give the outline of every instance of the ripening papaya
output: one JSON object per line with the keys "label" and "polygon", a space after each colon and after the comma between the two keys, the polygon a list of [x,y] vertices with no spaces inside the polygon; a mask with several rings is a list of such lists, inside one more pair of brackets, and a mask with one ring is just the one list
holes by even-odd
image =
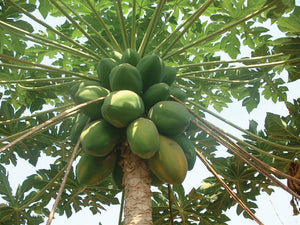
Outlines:
{"label": "ripening papaya", "polygon": [[[80,104],[89,101],[97,99],[103,97],[107,96],[109,94],[109,90],[106,89],[102,87],[96,86],[86,86],[84,87],[79,89],[75,95],[75,96],[74,100],[76,104]],[[101,108],[103,101],[104,100],[101,100],[88,105],[82,108],[81,111],[82,112],[87,115],[93,120],[101,118]]]}
{"label": "ripening papaya", "polygon": [[182,134],[173,138],[181,147],[184,152],[185,155],[187,160],[188,165],[188,169],[189,171],[192,170],[195,164],[196,160],[196,153],[195,148],[193,144],[188,138],[186,135]]}
{"label": "ripening papaya", "polygon": [[134,120],[138,118],[143,114],[145,109],[144,104],[141,97],[133,91],[127,90],[122,90],[120,91],[111,92],[105,99],[101,109],[102,115],[104,119],[114,126],[120,128],[126,127]]}
{"label": "ripening papaya", "polygon": [[162,101],[157,103],[152,107],[150,109],[148,115],[149,119],[153,121],[157,128],[160,134],[162,134],[168,136],[175,136],[179,135],[185,131],[185,130],[189,125],[191,116],[188,110],[181,104],[177,102],[173,101]]}
{"label": "ripening papaya", "polygon": [[162,81],[170,86],[172,85],[176,78],[177,70],[175,67],[167,66],[165,68],[165,74]]}
{"label": "ripening papaya", "polygon": [[86,126],[84,130],[82,132],[80,138],[82,147],[86,153],[96,156],[101,157],[106,155],[110,153],[119,142],[121,137],[120,130],[110,124],[104,120],[102,119],[103,120],[98,120],[93,122]]}
{"label": "ripening papaya", "polygon": [[164,71],[164,64],[162,60],[159,56],[155,55],[148,55],[142,58],[141,58],[139,62],[136,67],[139,70],[142,77],[143,83],[143,91],[147,90],[150,86],[156,83],[160,83],[163,79]]}
{"label": "ripening papaya", "polygon": [[160,135],[160,144],[159,149],[153,157],[148,160],[150,170],[154,173],[154,175],[158,178],[163,182],[171,184],[181,184],[185,178],[187,173],[188,166],[186,158],[184,153],[182,149],[178,143],[172,139],[162,135]]}
{"label": "ripening papaya", "polygon": [[140,56],[138,52],[130,48],[129,48],[127,49],[126,49],[122,56],[121,61],[123,63],[127,63],[133,66],[136,66],[138,63],[141,57]]}
{"label": "ripening papaya", "polygon": [[[187,94],[182,90],[179,88],[170,88],[170,95],[172,95],[178,99],[179,100],[183,102],[185,102],[187,98]],[[170,100],[174,100],[171,96]]]}
{"label": "ripening papaya", "polygon": [[112,69],[109,76],[110,86],[112,91],[126,90],[130,90],[138,94],[141,94],[143,85],[142,77],[141,76],[139,70],[135,67],[127,63],[122,63]]}
{"label": "ripening papaya", "polygon": [[140,117],[129,124],[126,130],[127,139],[131,150],[134,154],[138,155],[140,158],[145,159],[149,159],[155,154],[159,147],[159,134],[157,129],[155,125],[151,120],[144,118]]}
{"label": "ripening papaya", "polygon": [[156,83],[158,84],[154,84],[147,89],[143,95],[142,98],[144,102],[145,107],[148,109],[158,102],[161,101],[168,100],[170,96],[170,90],[169,86],[165,83]]}
{"label": "ripening papaya", "polygon": [[111,90],[110,87],[109,75],[111,71],[114,67],[118,65],[118,64],[114,59],[110,58],[104,58],[102,59],[101,59],[97,67],[97,73],[99,78],[101,82],[103,87],[109,90]]}
{"label": "ripening papaya", "polygon": [[117,158],[117,156],[116,152],[113,152],[108,155],[104,157],[98,157],[87,154],[86,153],[82,155],[76,167],[76,175],[78,182],[82,185],[95,185],[99,184],[109,177],[115,167]]}
{"label": "ripening papaya", "polygon": [[73,144],[76,144],[81,134],[89,119],[89,117],[83,113],[79,113],[76,118],[74,122],[74,124],[71,131],[71,135],[70,139]]}

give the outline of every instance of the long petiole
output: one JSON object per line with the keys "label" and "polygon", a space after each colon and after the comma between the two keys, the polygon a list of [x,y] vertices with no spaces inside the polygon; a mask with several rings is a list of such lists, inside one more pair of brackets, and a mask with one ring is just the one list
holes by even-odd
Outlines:
{"label": "long petiole", "polygon": [[1,20],[0,21],[0,27],[3,27],[12,32],[16,35],[29,40],[36,42],[40,44],[49,45],[47,46],[55,47],[58,49],[63,50],[70,53],[79,55],[86,58],[98,60],[100,59],[92,55],[90,55],[84,52],[79,50],[60,43],[41,36],[39,35],[33,34],[27,31],[20,28],[7,23]]}
{"label": "long petiole", "polygon": [[215,170],[209,163],[197,148],[196,147],[196,152],[198,157],[204,164],[210,172],[212,172],[215,177],[225,189],[237,202],[257,223],[261,225],[263,225],[263,224],[253,213],[245,204],[230,188],[222,179],[217,173]]}
{"label": "long petiole", "polygon": [[120,25],[121,35],[122,33],[123,44],[125,48],[125,49],[129,48],[129,43],[128,39],[126,26],[125,23],[124,17],[120,0],[115,0],[117,1],[113,1],[113,2],[117,15]]}
{"label": "long petiole", "polygon": [[36,117],[46,114],[54,112],[58,112],[74,106],[76,104],[72,103],[70,104],[69,104],[59,107],[48,110],[33,114],[29,116],[26,116],[14,119],[2,121],[0,121],[0,125],[3,124],[7,124],[17,122],[22,120],[26,120]]}
{"label": "long petiole", "polygon": [[[84,73],[74,72],[70,71],[61,69],[51,66],[49,66],[29,61],[16,58],[3,54],[0,53],[0,58],[3,58],[9,61],[12,61],[24,64],[38,67],[43,68],[48,70],[48,72],[54,72],[64,74],[73,75],[79,77],[85,78],[91,80],[99,81],[100,80],[96,77],[91,75],[82,74]],[[9,67],[13,67],[22,69],[21,67],[17,65],[9,64]],[[0,65],[7,66],[7,64],[0,64]]]}
{"label": "long petiole", "polygon": [[99,58],[99,57],[95,52],[84,46],[79,43],[80,42],[75,41],[66,35],[59,31],[54,28],[48,24],[39,19],[30,13],[25,9],[14,3],[10,0],[6,0],[9,4],[13,6],[17,9],[22,12],[27,16],[36,22],[50,30],[59,36],[63,38],[76,46],[77,46],[86,52],[87,52],[97,58]]}
{"label": "long petiole", "polygon": [[160,0],[157,6],[153,16],[148,26],[141,43],[139,48],[138,51],[142,58],[144,56],[146,49],[149,43],[150,38],[156,25],[161,14],[163,8],[166,2],[166,0]]}
{"label": "long petiole", "polygon": [[16,139],[2,148],[0,149],[0,153],[12,147],[21,141],[32,135],[36,132],[51,124],[72,113],[88,105],[96,102],[101,101],[105,99],[105,97],[103,97],[83,103],[65,111],[58,115],[39,125],[32,130],[26,133],[20,137]]}
{"label": "long petiole", "polygon": [[91,1],[92,0],[86,0],[90,7],[90,8],[95,15],[96,15],[97,19],[101,25],[104,29],[109,39],[112,43],[117,51],[122,52],[122,50],[115,38],[111,32],[108,28],[104,21],[102,19],[99,13],[94,6]]}
{"label": "long petiole", "polygon": [[277,148],[278,149],[284,150],[299,151],[300,149],[299,147],[294,147],[281,145],[270,141],[260,137],[246,130],[231,122],[215,113],[196,103],[190,100],[186,100],[189,102],[194,105],[198,108],[212,115],[217,118],[233,127],[242,132],[258,140]]}
{"label": "long petiole", "polygon": [[198,67],[203,66],[213,65],[217,65],[233,63],[247,62],[258,61],[274,58],[286,56],[289,56],[283,53],[278,53],[278,54],[262,56],[254,57],[250,57],[238,59],[229,60],[219,61],[213,61],[197,63],[189,64],[185,64],[176,66],[177,69],[186,68]]}
{"label": "long petiole", "polygon": [[280,0],[275,0],[277,1],[272,1],[272,2],[266,5],[260,9],[255,11],[255,12],[248,15],[240,19],[235,22],[230,24],[215,32],[205,37],[195,41],[191,43],[172,51],[164,57],[163,56],[163,60],[165,60],[169,58],[174,55],[179,54],[190,48],[194,47],[199,44],[202,43],[206,42],[230,30],[235,27],[260,14],[282,1]]}
{"label": "long petiole", "polygon": [[217,68],[213,69],[196,71],[179,74],[176,76],[180,77],[184,77],[188,76],[197,75],[205,73],[221,72],[233,70],[239,70],[255,68],[261,68],[272,67],[276,66],[281,65],[298,62],[300,61],[299,57],[297,60],[297,58],[295,59],[285,60],[274,62],[269,62],[265,63],[248,65],[242,66],[227,67],[221,68]]}
{"label": "long petiole", "polygon": [[[95,47],[99,49],[104,56],[109,57],[109,56],[105,50],[83,29],[68,13],[54,0],[50,0],[51,3],[65,16],[66,16],[71,23],[87,38],[94,46]],[[64,2],[60,0],[63,4]]]}
{"label": "long petiole", "polygon": [[190,28],[194,23],[206,10],[215,0],[209,0],[202,4],[201,6],[196,12],[190,20],[188,20],[188,24],[180,33],[171,43],[164,51],[162,54],[162,57],[164,57],[182,37]]}

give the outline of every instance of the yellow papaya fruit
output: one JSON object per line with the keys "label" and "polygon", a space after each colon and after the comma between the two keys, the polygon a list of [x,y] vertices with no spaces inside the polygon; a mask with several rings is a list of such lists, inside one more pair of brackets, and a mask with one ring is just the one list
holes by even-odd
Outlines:
{"label": "yellow papaya fruit", "polygon": [[186,176],[188,167],[187,161],[184,153],[182,149],[178,143],[172,139],[162,135],[160,135],[160,144],[159,149],[153,157],[148,160],[150,170],[153,172],[156,177],[163,182],[171,184],[181,184],[184,180]]}

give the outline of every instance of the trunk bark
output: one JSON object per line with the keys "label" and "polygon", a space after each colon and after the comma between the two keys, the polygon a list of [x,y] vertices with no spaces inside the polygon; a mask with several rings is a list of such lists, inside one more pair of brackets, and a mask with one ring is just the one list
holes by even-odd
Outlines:
{"label": "trunk bark", "polygon": [[132,153],[128,145],[123,151],[123,156],[124,158],[123,163],[123,167],[124,173],[123,182],[125,194],[124,217],[124,225],[149,225],[153,224],[152,221],[152,199],[151,201],[152,193],[150,189],[151,179],[149,173],[149,169],[146,163],[139,157]]}

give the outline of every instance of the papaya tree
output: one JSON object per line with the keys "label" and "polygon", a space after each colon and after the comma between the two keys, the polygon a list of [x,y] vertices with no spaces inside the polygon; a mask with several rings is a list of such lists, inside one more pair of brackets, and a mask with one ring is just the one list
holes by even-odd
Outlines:
{"label": "papaya tree", "polygon": [[[300,9],[293,0],[229,0],[161,0],[157,1],[135,0],[130,1],[86,0],[0,0],[0,133],[1,139],[0,148],[0,224],[51,224],[54,214],[69,216],[87,206],[96,215],[112,204],[121,204],[119,224],[227,224],[230,220],[224,212],[238,204],[237,213],[262,224],[261,219],[255,215],[256,197],[264,193],[271,194],[275,185],[289,193],[294,214],[299,214],[298,203],[300,196],[300,165],[298,161],[300,152],[300,98],[287,101],[288,83],[297,82],[299,77],[300,55]],[[267,113],[263,130],[259,130],[257,121],[250,121],[248,130],[232,123],[222,116],[222,111],[234,101],[240,102],[249,113],[258,107],[261,99],[283,104],[290,114],[284,116],[271,112]],[[19,184],[14,195],[8,179],[8,165],[16,166],[21,159],[34,166],[43,158],[49,159],[49,168],[38,169]],[[204,179],[203,184],[186,194],[182,185],[186,176],[193,168],[196,160],[201,161],[213,175]],[[208,115],[220,120],[242,133],[241,138],[223,130],[207,119]],[[226,156],[219,156],[219,146],[226,148]],[[122,199],[116,198],[122,191]]]}

